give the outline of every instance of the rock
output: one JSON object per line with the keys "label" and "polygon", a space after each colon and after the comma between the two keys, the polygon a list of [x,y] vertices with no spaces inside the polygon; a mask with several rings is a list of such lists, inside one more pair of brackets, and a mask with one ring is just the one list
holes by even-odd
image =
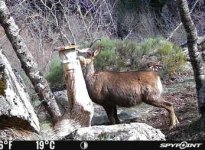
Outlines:
{"label": "rock", "polygon": [[107,115],[105,111],[102,106],[96,104],[92,105],[94,106],[94,113],[91,123],[92,127],[94,125],[107,125],[109,122]]}
{"label": "rock", "polygon": [[21,130],[13,128],[2,128],[4,129],[0,129],[0,141],[12,140],[13,141],[31,141],[42,140],[41,134],[40,136],[38,133],[26,130]]}
{"label": "rock", "polygon": [[165,135],[158,129],[156,129],[146,124],[142,123],[133,123],[129,124],[123,124],[104,126],[106,125],[98,126],[86,127],[80,128],[76,130],[64,138],[62,139],[65,140],[80,140],[80,141],[84,140],[88,141],[93,140],[102,141],[126,141],[145,140],[151,141],[165,140]]}
{"label": "rock", "polygon": [[67,91],[65,90],[61,91],[58,91],[53,93],[57,102],[58,105],[62,115],[63,114],[65,113],[65,112],[68,108],[68,102]]}
{"label": "rock", "polygon": [[33,107],[30,102],[30,98],[27,92],[26,91],[25,87],[21,80],[19,80],[20,76],[18,78],[15,74],[12,69],[12,68],[7,59],[2,52],[1,50],[0,53],[0,104],[1,102],[0,109],[0,128],[6,128],[4,127],[13,128],[20,128],[24,130],[39,132],[40,130],[39,121],[36,114],[35,113]]}

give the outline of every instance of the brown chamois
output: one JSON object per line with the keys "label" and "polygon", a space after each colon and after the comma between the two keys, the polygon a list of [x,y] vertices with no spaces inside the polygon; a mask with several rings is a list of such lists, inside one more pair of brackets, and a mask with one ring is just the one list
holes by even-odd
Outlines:
{"label": "brown chamois", "polygon": [[161,95],[163,90],[161,81],[159,76],[157,72],[153,71],[141,71],[119,72],[110,71],[96,72],[94,66],[93,60],[100,52],[100,47],[94,52],[86,52],[86,58],[83,56],[78,56],[82,66],[85,67],[85,73],[84,75],[88,92],[90,97],[92,101],[102,106],[105,110],[107,114],[109,120],[111,124],[116,124],[121,123],[117,115],[117,106],[124,107],[131,107],[141,103],[142,102],[158,107],[165,108],[169,113],[171,128],[175,126],[179,123],[177,118],[175,114],[173,104],[164,100]]}

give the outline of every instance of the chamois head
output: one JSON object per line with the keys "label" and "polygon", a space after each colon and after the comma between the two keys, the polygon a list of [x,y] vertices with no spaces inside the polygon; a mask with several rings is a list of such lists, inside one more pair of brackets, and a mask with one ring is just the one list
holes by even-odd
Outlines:
{"label": "chamois head", "polygon": [[82,67],[86,67],[90,64],[94,62],[93,61],[98,54],[100,53],[101,49],[101,47],[99,47],[94,51],[90,50],[92,49],[87,49],[87,50],[83,56],[79,56],[79,59]]}

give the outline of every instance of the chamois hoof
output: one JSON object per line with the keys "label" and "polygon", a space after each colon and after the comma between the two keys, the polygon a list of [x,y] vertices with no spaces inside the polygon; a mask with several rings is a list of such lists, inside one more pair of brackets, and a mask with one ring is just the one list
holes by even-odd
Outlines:
{"label": "chamois hoof", "polygon": [[179,125],[179,121],[176,121],[178,122],[174,125],[171,125],[169,128],[169,130],[171,130],[175,128]]}
{"label": "chamois hoof", "polygon": [[175,117],[175,120],[169,128],[169,130],[170,130],[178,126],[179,124],[179,119],[178,121],[177,117]]}
{"label": "chamois hoof", "polygon": [[175,125],[171,125],[169,128],[169,130],[171,130],[175,128],[177,126]]}
{"label": "chamois hoof", "polygon": [[178,125],[180,123],[178,119],[176,117],[176,124]]}

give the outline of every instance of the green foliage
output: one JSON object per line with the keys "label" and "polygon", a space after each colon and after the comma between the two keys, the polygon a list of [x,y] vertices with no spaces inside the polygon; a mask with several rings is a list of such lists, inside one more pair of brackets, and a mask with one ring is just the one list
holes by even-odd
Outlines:
{"label": "green foliage", "polygon": [[[119,70],[117,71],[126,70],[146,70],[145,66],[151,56],[156,56],[157,60],[155,61],[160,61],[163,67],[160,71],[161,75],[164,76],[164,75],[169,76],[173,74],[178,72],[183,71],[183,65],[185,64],[186,60],[184,54],[182,50],[179,46],[177,46],[172,43],[165,40],[161,38],[152,39],[150,38],[140,43],[130,40],[117,40],[103,39],[95,46],[102,46],[103,48],[101,52],[95,61],[95,65],[98,70],[103,70],[107,69],[112,70]],[[145,61],[143,61],[144,56],[146,56],[149,58]]]}
{"label": "green foliage", "polygon": [[96,65],[98,69],[103,70],[108,66],[112,66],[116,64],[116,47],[114,41],[107,39],[102,39],[99,43],[99,45],[103,47],[103,48],[97,58],[97,61],[95,61],[95,67]]}
{"label": "green foliage", "polygon": [[140,46],[140,51],[144,51],[145,52],[141,55],[145,55],[150,53],[152,51],[150,50],[156,49],[159,42],[160,42],[160,38],[154,39],[150,38],[146,40],[139,44]]}
{"label": "green foliage", "polygon": [[[169,76],[176,73],[183,71],[183,66],[186,62],[184,54],[181,48],[177,46],[172,43],[162,39],[163,38],[157,38],[155,39],[148,39],[140,43],[130,40],[119,40],[103,39],[94,46],[102,46],[101,53],[97,57],[94,62],[97,70],[113,70],[117,71],[134,70],[146,70],[146,63],[150,62],[150,57],[154,56],[157,58],[156,62],[160,60],[162,67],[159,71],[162,76]],[[63,69],[58,56],[57,56],[52,59],[51,63],[51,67],[49,73],[46,77],[52,87],[58,87],[64,84],[64,80],[63,73]],[[146,55],[145,61],[143,60]]]}
{"label": "green foliage", "polygon": [[183,71],[183,66],[186,62],[185,56],[182,50],[179,46],[173,44],[173,43],[165,41],[161,41],[160,46],[158,49],[156,54],[157,54],[158,58],[163,64],[163,68],[165,69],[161,70],[161,72],[162,75],[166,75],[166,74],[170,75]]}
{"label": "green foliage", "polygon": [[63,68],[61,64],[60,60],[58,56],[54,56],[56,57],[52,58],[51,62],[51,66],[48,74],[46,77],[46,78],[49,82],[51,87],[54,88],[61,86],[64,84],[64,81]]}

